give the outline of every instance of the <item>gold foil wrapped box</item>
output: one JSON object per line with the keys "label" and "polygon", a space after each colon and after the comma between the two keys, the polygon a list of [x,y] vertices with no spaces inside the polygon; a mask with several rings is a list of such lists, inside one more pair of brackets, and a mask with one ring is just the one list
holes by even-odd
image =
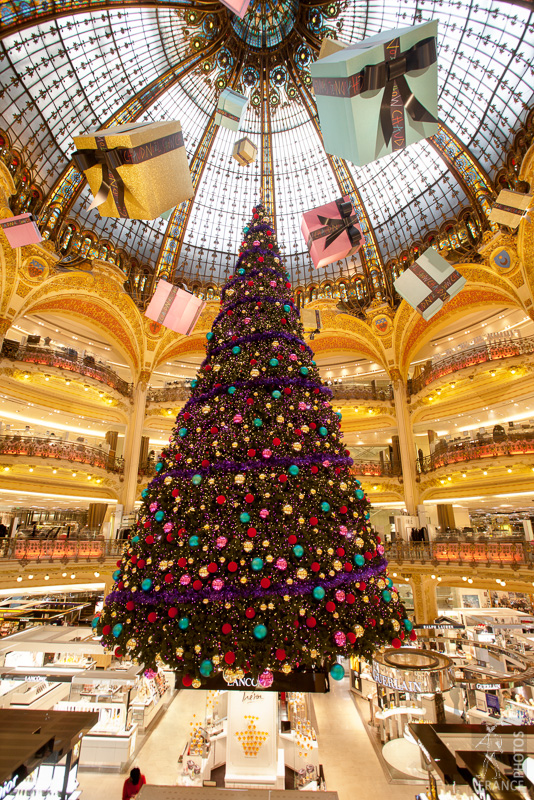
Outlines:
{"label": "gold foil wrapped box", "polygon": [[129,124],[89,132],[73,137],[77,150],[72,157],[78,169],[84,172],[95,200],[90,207],[98,207],[101,217],[117,217],[144,220],[152,220],[194,195],[181,126],[178,121]]}

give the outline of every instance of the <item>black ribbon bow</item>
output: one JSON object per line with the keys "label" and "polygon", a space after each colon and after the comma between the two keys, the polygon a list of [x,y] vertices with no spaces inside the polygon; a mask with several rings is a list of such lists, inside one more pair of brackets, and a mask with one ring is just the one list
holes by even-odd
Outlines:
{"label": "black ribbon bow", "polygon": [[92,167],[98,165],[102,167],[101,183],[90,208],[99,206],[106,201],[110,191],[112,192],[117,208],[121,217],[128,217],[127,211],[124,200],[124,193],[125,189],[123,181],[118,171],[119,167],[129,162],[125,155],[129,151],[122,148],[111,148],[99,147],[99,149],[86,149],[73,152],[73,160],[80,171],[85,172]]}
{"label": "black ribbon bow", "polygon": [[428,37],[390,60],[374,65],[368,65],[361,71],[361,92],[385,89],[381,102],[380,117],[381,127],[386,145],[388,145],[393,135],[393,127],[391,117],[391,105],[395,83],[402,100],[403,105],[407,112],[414,121],[425,122],[439,122],[436,118],[424,107],[409,88],[406,78],[406,74],[428,67],[437,61],[436,42],[435,37]]}
{"label": "black ribbon bow", "polygon": [[316,230],[311,233],[308,240],[308,249],[314,240],[326,237],[324,245],[325,251],[342,233],[347,232],[351,244],[351,248],[355,248],[359,243],[361,239],[361,234],[359,229],[353,224],[357,222],[357,215],[352,213],[352,203],[340,200],[336,200],[336,204],[340,214],[340,218],[329,218],[318,214],[318,219],[324,227]]}

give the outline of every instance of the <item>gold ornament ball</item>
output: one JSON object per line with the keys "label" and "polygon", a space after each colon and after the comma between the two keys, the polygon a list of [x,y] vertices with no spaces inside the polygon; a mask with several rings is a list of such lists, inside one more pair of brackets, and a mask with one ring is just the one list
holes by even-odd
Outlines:
{"label": "gold ornament ball", "polygon": [[192,682],[193,689],[194,688],[200,688],[201,686],[201,682],[199,679],[195,678]]}
{"label": "gold ornament ball", "polygon": [[284,514],[288,515],[292,514],[293,510],[293,507],[289,504],[287,504],[283,506],[283,510],[282,508]]}
{"label": "gold ornament ball", "polygon": [[296,573],[298,578],[301,579],[305,579],[307,576],[307,570],[303,568],[299,568]]}
{"label": "gold ornament ball", "polygon": [[291,666],[287,663],[285,663],[282,667],[282,672],[285,674],[289,674],[291,671]]}
{"label": "gold ornament ball", "polygon": [[294,442],[292,446],[294,450],[298,452],[301,451],[302,447],[301,443],[297,442]]}

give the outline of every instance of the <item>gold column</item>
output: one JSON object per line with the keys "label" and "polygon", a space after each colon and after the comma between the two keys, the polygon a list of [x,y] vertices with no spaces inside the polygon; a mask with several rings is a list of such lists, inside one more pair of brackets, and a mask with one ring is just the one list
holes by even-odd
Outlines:
{"label": "gold column", "polygon": [[409,515],[417,516],[417,508],[419,500],[419,486],[417,482],[416,455],[415,443],[407,399],[406,386],[399,376],[392,376],[395,408],[397,423],[405,503]]}
{"label": "gold column", "polygon": [[137,493],[138,473],[146,406],[147,382],[142,380],[134,387],[132,399],[133,404],[127,428],[124,447],[124,485],[122,493],[123,515],[133,512]]}
{"label": "gold column", "polygon": [[410,578],[410,583],[412,587],[414,602],[415,621],[419,624],[430,624],[438,617],[438,611],[436,589],[436,582],[430,576],[416,575]]}

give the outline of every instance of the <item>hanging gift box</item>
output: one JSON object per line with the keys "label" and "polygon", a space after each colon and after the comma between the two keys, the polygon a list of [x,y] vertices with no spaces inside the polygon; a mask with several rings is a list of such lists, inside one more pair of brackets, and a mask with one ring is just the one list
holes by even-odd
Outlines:
{"label": "hanging gift box", "polygon": [[234,2],[231,0],[220,0],[224,5],[237,16],[242,19],[245,15],[248,9],[251,0],[237,0]]}
{"label": "hanging gift box", "polygon": [[360,248],[362,241],[362,233],[349,197],[346,196],[333,202],[304,213],[301,224],[301,230],[305,238],[310,255],[316,268],[320,268],[340,259],[345,258],[355,253]]}
{"label": "hanging gift box", "polygon": [[321,311],[318,309],[303,309],[300,313],[301,322],[305,331],[311,333],[310,339],[314,339],[316,334],[320,333],[322,329],[322,322]]}
{"label": "hanging gift box", "polygon": [[77,150],[73,155],[75,165],[87,178],[94,200],[90,208],[97,207],[102,217],[117,217],[144,220],[154,219],[183,201],[192,197],[194,193],[180,123],[176,121],[123,125],[90,132],[73,137]]}
{"label": "hanging gift box", "polygon": [[144,314],[150,319],[178,333],[187,335],[191,334],[206,303],[193,294],[163,280],[159,280],[152,298]]}
{"label": "hanging gift box", "polygon": [[29,213],[25,213],[20,215],[0,220],[0,224],[11,247],[16,248],[31,244],[39,243],[43,240],[36,223],[35,217]]}
{"label": "hanging gift box", "polygon": [[407,146],[438,132],[437,83],[437,58],[436,51],[437,21],[432,21],[418,26],[384,32],[344,48],[315,62],[310,67],[325,149],[327,153],[339,156],[362,166],[390,153],[403,149]]}
{"label": "hanging gift box", "polygon": [[322,59],[327,57],[344,49],[348,46],[334,39],[326,37],[322,39],[321,47],[319,53],[318,59]]}
{"label": "hanging gift box", "polygon": [[242,166],[248,165],[254,162],[257,156],[257,147],[251,140],[245,137],[235,142],[232,155],[235,160]]}
{"label": "hanging gift box", "polygon": [[521,220],[528,209],[532,200],[532,195],[522,193],[510,190],[502,190],[499,194],[496,202],[493,206],[489,216],[490,221],[496,223],[508,226],[513,229],[517,229]]}
{"label": "hanging gift box", "polygon": [[234,131],[238,131],[248,101],[247,97],[231,89],[226,89],[221,92],[218,101],[217,110],[215,116],[214,123]]}
{"label": "hanging gift box", "polygon": [[457,271],[433,248],[429,248],[422,255],[395,280],[394,287],[398,293],[402,297],[427,320],[434,316],[451,298],[458,294],[465,284],[465,278]]}

